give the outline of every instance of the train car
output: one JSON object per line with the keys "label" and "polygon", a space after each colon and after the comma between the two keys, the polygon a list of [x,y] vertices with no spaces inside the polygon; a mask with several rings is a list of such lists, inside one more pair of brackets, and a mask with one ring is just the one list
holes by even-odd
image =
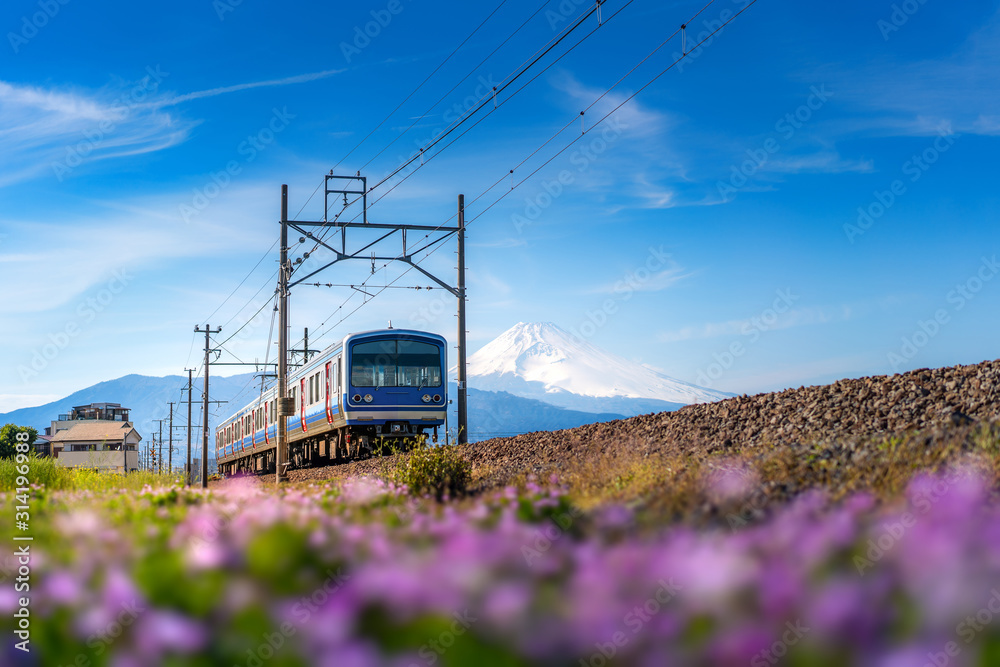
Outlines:
{"label": "train car", "polygon": [[[438,427],[444,424],[447,405],[447,346],[445,338],[433,333],[392,328],[349,335],[309,360],[305,365],[289,373],[288,389],[297,413],[286,418],[290,467],[304,467],[367,457],[377,452],[405,449],[432,434],[436,442]],[[278,418],[276,388],[271,388],[222,422],[216,430],[216,452],[220,473],[275,471]]]}

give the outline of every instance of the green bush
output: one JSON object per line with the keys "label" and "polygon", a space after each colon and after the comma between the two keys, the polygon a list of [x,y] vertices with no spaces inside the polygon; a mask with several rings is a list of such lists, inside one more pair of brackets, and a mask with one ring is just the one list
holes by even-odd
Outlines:
{"label": "green bush", "polygon": [[399,484],[405,484],[413,495],[433,494],[440,503],[446,495],[453,498],[465,495],[471,478],[471,465],[453,445],[429,446],[425,444],[416,447],[407,458],[401,459],[393,476],[393,481]]}

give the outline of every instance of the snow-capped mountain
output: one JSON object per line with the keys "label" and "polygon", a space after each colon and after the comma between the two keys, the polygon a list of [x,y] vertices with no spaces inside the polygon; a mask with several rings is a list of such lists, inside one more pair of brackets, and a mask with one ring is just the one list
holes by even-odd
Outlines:
{"label": "snow-capped mountain", "polygon": [[684,382],[601,349],[551,323],[519,323],[469,357],[468,374],[470,388],[504,392],[576,410],[630,414],[676,409],[684,405],[721,400],[731,395]]}

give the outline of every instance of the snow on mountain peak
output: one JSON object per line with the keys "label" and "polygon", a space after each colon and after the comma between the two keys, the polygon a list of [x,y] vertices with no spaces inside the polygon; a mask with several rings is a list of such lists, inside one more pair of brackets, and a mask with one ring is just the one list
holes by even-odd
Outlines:
{"label": "snow on mountain peak", "polygon": [[657,400],[672,403],[688,404],[720,400],[728,395],[677,380],[655,370],[603,350],[552,323],[528,323],[520,322],[469,357],[468,374],[471,385],[479,389],[503,391],[522,396],[546,399],[566,392],[585,397],[613,397]]}

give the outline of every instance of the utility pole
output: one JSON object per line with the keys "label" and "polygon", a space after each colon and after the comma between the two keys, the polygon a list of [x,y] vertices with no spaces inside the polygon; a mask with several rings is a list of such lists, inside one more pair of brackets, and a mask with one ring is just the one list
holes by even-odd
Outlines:
{"label": "utility pole", "polygon": [[[288,327],[288,282],[290,270],[288,263],[288,186],[284,183],[281,188],[281,215],[279,277],[279,347],[277,395],[278,421],[275,461],[276,465],[275,484],[279,485],[287,480],[286,468],[288,459],[287,424],[287,415],[291,413],[287,400],[287,387]],[[304,349],[308,350],[307,343]]]}
{"label": "utility pole", "polygon": [[465,269],[465,201],[464,194],[459,194],[458,199],[458,229],[457,236],[458,258],[457,294],[458,300],[458,350],[457,373],[458,403],[457,408],[458,416],[458,444],[465,444],[468,440],[467,390],[466,381],[466,302]]}
{"label": "utility pole", "polygon": [[319,352],[318,350],[313,350],[309,349],[308,342],[309,332],[308,328],[304,328],[304,345],[303,349],[292,349],[288,350],[289,355],[302,354],[302,361],[301,366],[305,366],[308,361],[310,354],[315,354]]}
{"label": "utility pole", "polygon": [[206,324],[204,330],[197,325],[194,332],[198,333],[203,331],[205,335],[204,380],[203,413],[203,424],[201,488],[207,488],[208,477],[207,472],[208,442],[209,436],[209,376],[210,354],[212,352],[210,336],[213,333],[217,333],[221,332],[221,327],[218,327],[213,331],[210,325]]}
{"label": "utility pole", "polygon": [[172,474],[173,471],[172,466],[172,451],[173,447],[172,445],[173,423],[173,412],[174,402],[169,402],[170,407],[169,422],[169,430],[168,437],[169,435],[168,454],[168,474]]}
{"label": "utility pole", "polygon": [[187,455],[185,471],[186,485],[191,486],[191,456],[192,434],[192,377],[193,369],[184,369],[188,372],[189,378],[187,390],[188,392],[187,431]]}
{"label": "utility pole", "polygon": [[163,468],[162,464],[163,460],[163,448],[162,429],[162,425],[163,419],[159,419],[157,420],[152,420],[158,422],[159,431],[159,435],[158,439],[159,445],[157,467],[157,472],[162,475]]}

